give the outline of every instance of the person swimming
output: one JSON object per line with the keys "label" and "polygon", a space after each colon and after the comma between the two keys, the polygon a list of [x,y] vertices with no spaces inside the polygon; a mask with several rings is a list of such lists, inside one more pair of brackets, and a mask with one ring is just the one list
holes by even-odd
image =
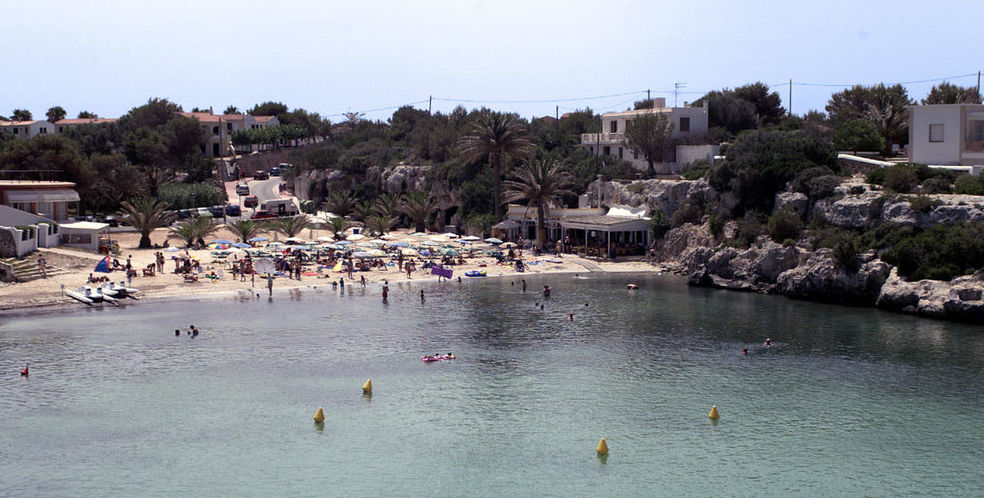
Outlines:
{"label": "person swimming", "polygon": [[574,315],[575,314],[571,313],[569,315],[569,321],[572,322],[574,321]]}
{"label": "person swimming", "polygon": [[742,354],[746,356],[748,355],[748,348],[746,347],[745,346],[742,350]]}
{"label": "person swimming", "polygon": [[180,330],[181,329],[175,329],[175,336],[179,336],[178,337],[181,335]]}
{"label": "person swimming", "polygon": [[764,344],[767,347],[771,347],[772,345],[772,343],[771,338],[767,338]]}

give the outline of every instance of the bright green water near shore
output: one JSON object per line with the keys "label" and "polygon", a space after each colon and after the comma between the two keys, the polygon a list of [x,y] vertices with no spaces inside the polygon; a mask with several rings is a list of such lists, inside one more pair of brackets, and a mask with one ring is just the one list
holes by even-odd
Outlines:
{"label": "bright green water near shore", "polygon": [[[877,311],[794,301],[776,297],[692,288],[676,279],[622,275],[581,278],[566,276],[528,277],[530,293],[521,293],[518,279],[393,286],[388,306],[381,304],[377,289],[348,288],[343,297],[324,286],[260,299],[222,299],[143,304],[127,308],[0,318],[0,496],[975,496],[984,488],[984,328]],[[451,350],[459,357],[455,361],[422,364],[420,355]],[[198,338],[173,337],[173,330],[194,324],[204,331]],[[554,287],[543,311],[534,306],[544,282]],[[606,437],[612,453],[603,461],[593,451],[600,437]],[[311,419],[318,406],[326,407],[327,421],[320,430]],[[722,411],[720,423],[712,426],[706,415],[712,403]],[[372,377],[375,394],[364,398],[360,385]],[[21,379],[16,372],[29,360],[33,375]],[[626,282],[640,283],[640,291],[626,291]],[[771,350],[761,346],[767,336],[777,343]]]}

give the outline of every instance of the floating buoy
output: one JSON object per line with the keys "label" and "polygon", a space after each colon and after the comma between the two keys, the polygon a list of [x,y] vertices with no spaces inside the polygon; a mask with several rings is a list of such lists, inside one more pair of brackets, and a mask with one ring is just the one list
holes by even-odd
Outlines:
{"label": "floating buoy", "polygon": [[325,418],[324,412],[322,407],[319,407],[316,412],[314,416],[314,421],[319,424],[324,422]]}
{"label": "floating buoy", "polygon": [[29,376],[29,364],[28,364],[20,371],[20,375],[23,376]]}
{"label": "floating buoy", "polygon": [[368,379],[364,384],[362,388],[364,394],[371,394],[372,392],[372,384],[371,379]]}
{"label": "floating buoy", "polygon": [[708,417],[712,420],[718,420],[719,418],[719,413],[717,408],[716,405],[713,405],[708,415]]}
{"label": "floating buoy", "polygon": [[603,436],[599,442],[597,446],[596,450],[599,455],[606,455],[610,452],[605,438]]}

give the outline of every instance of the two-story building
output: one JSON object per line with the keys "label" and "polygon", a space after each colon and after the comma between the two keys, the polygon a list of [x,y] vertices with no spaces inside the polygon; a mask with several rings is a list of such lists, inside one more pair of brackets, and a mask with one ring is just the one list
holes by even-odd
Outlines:
{"label": "two-story building", "polygon": [[938,104],[938,105],[909,106],[909,158],[911,162],[943,166],[966,166],[965,170],[973,174],[978,174],[984,167],[984,104]]}
{"label": "two-story building", "polygon": [[[666,107],[665,98],[655,98],[653,108],[603,114],[601,117],[602,133],[589,133],[581,135],[581,146],[587,148],[595,155],[599,156],[603,155],[629,161],[639,170],[648,169],[648,164],[643,155],[633,151],[626,141],[625,133],[632,120],[642,115],[653,114],[665,114],[672,125],[671,139],[678,139],[708,133],[708,115],[706,107]],[[680,171],[684,165],[698,159],[712,159],[717,150],[715,146],[678,146],[662,164],[657,165],[657,173],[675,173]]]}
{"label": "two-story building", "polygon": [[211,157],[225,157],[234,154],[231,142],[232,134],[238,130],[259,129],[280,124],[277,116],[259,116],[236,114],[215,115],[209,112],[180,112],[183,116],[197,119],[209,137],[203,153]]}
{"label": "two-story building", "polygon": [[31,138],[40,135],[56,133],[56,126],[48,121],[0,121],[0,133],[5,133],[16,138]]}

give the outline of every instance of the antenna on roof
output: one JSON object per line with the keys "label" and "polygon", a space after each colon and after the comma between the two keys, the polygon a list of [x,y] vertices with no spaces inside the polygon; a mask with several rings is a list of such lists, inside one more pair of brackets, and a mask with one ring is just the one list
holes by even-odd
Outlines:
{"label": "antenna on roof", "polygon": [[678,82],[674,83],[674,107],[677,107],[677,101],[678,93],[680,89],[685,87],[687,83],[683,82]]}

